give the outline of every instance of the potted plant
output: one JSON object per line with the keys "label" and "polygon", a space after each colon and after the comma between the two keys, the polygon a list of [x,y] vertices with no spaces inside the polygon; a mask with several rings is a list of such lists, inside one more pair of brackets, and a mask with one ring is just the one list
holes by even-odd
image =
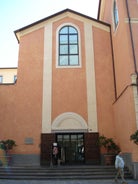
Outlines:
{"label": "potted plant", "polygon": [[113,165],[115,160],[115,156],[120,150],[119,146],[114,142],[113,138],[108,138],[103,135],[101,136],[99,136],[98,141],[98,145],[102,148],[104,148],[104,153],[105,151],[104,156],[104,161],[105,165]]}
{"label": "potted plant", "polygon": [[11,139],[6,139],[8,140],[4,140],[2,141],[4,150],[5,150],[5,154],[7,159],[7,164],[10,165],[12,157],[11,156],[11,151],[13,148],[13,147],[17,146],[15,141]]}
{"label": "potted plant", "polygon": [[133,141],[137,146],[138,144],[138,130],[130,136],[130,140]]}
{"label": "potted plant", "polygon": [[15,141],[10,139],[4,141],[3,142],[5,146],[5,150],[8,151],[12,149],[14,149],[12,148],[16,146],[16,145]]}

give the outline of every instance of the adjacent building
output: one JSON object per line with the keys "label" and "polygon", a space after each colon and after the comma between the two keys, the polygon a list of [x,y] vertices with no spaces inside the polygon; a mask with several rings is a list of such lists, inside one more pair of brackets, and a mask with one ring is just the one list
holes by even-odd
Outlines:
{"label": "adjacent building", "polygon": [[12,68],[14,67],[10,68],[0,68],[0,84],[14,84],[16,82],[17,78],[17,68]]}

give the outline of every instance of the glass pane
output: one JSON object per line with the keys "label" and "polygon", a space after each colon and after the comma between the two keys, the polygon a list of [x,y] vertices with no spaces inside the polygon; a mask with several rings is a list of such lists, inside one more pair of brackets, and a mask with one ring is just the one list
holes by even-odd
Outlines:
{"label": "glass pane", "polygon": [[63,135],[63,139],[65,140],[69,140],[69,135]]}
{"label": "glass pane", "polygon": [[118,12],[119,11],[115,10],[115,23],[118,24],[119,20],[118,16]]}
{"label": "glass pane", "polygon": [[58,135],[57,139],[58,143],[60,141],[62,141],[62,135]]}
{"label": "glass pane", "polygon": [[115,26],[117,26],[119,21],[118,11],[117,6],[115,1],[114,3],[114,16]]}
{"label": "glass pane", "polygon": [[78,65],[78,55],[74,55],[76,56],[70,56],[70,65]]}
{"label": "glass pane", "polygon": [[78,136],[78,140],[83,140],[83,135],[81,134],[79,135]]}
{"label": "glass pane", "polygon": [[66,35],[60,35],[60,44],[67,44],[68,42],[68,36]]}
{"label": "glass pane", "polygon": [[0,83],[2,83],[3,79],[2,75],[1,77],[0,75]]}
{"label": "glass pane", "polygon": [[69,48],[70,50],[70,54],[78,54],[78,52],[77,45],[70,45]]}
{"label": "glass pane", "polygon": [[63,27],[60,31],[59,33],[62,34],[67,34],[68,32],[68,27],[66,26],[67,27]]}
{"label": "glass pane", "polygon": [[71,135],[71,141],[76,140],[77,140],[77,135]]}
{"label": "glass pane", "polygon": [[68,45],[60,45],[60,55],[63,54],[68,54]]}
{"label": "glass pane", "polygon": [[63,66],[68,65],[68,56],[60,56],[60,60],[59,63],[61,67],[63,64]]}
{"label": "glass pane", "polygon": [[70,155],[70,159],[73,163],[76,159],[77,161],[77,155],[78,157],[77,152],[77,144],[76,140],[73,141],[72,139],[71,144]]}
{"label": "glass pane", "polygon": [[69,37],[69,41],[70,45],[72,43],[77,43],[77,35],[70,35]]}
{"label": "glass pane", "polygon": [[77,30],[74,28],[70,26],[69,29],[69,33],[73,33],[71,34],[76,33],[77,33]]}
{"label": "glass pane", "polygon": [[69,135],[63,135],[63,146],[65,147],[69,147]]}

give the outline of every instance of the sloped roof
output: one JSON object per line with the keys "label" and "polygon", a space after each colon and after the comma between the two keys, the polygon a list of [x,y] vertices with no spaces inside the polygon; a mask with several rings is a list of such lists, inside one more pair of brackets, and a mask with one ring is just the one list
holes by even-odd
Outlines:
{"label": "sloped roof", "polygon": [[57,16],[65,13],[68,12],[78,15],[90,20],[95,21],[106,26],[110,26],[110,25],[104,22],[98,20],[89,16],[83,14],[67,8],[68,9],[65,9],[61,11],[56,13],[44,18],[44,19],[39,20],[33,23],[21,28],[14,31],[16,37],[19,43],[19,40],[17,34],[18,33],[27,29],[41,23]]}

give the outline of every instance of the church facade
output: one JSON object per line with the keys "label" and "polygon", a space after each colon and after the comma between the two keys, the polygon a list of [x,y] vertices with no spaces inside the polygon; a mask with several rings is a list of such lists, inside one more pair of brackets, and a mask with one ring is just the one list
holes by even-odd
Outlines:
{"label": "church facade", "polygon": [[15,31],[16,37],[19,43],[19,54],[17,76],[17,80],[15,84],[11,85],[0,85],[0,96],[1,100],[0,119],[3,125],[1,129],[1,139],[14,139],[17,145],[13,151],[13,163],[17,165],[29,164],[34,165],[45,165],[50,164],[51,158],[52,146],[56,143],[60,145],[64,152],[64,164],[101,164],[101,158],[102,152],[97,144],[99,135],[104,135],[115,140],[124,154],[127,165],[137,178],[138,160],[138,147],[130,141],[130,135],[138,129],[138,116],[137,69],[138,47],[137,42],[138,14],[138,2],[134,0],[130,2],[119,0],[100,0],[99,5],[98,20],[72,10],[66,9]]}

